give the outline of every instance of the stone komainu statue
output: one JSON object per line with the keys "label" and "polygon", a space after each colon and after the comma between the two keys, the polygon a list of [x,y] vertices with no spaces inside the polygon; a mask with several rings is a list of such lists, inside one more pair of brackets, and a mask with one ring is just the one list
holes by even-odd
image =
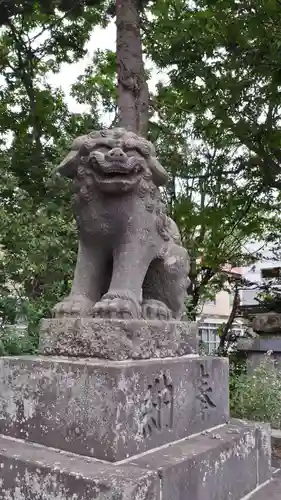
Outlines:
{"label": "stone komainu statue", "polygon": [[151,143],[131,132],[119,128],[110,130],[104,130],[79,137],[74,141],[70,152],[58,167],[58,173],[73,179],[74,187],[73,201],[79,233],[79,249],[71,294],[54,307],[55,316],[73,315],[112,318],[180,319],[184,305],[184,297],[188,283],[189,261],[188,254],[181,244],[179,231],[176,225],[166,214],[160,195],[159,187],[167,182],[167,174],[155,157],[155,149]]}

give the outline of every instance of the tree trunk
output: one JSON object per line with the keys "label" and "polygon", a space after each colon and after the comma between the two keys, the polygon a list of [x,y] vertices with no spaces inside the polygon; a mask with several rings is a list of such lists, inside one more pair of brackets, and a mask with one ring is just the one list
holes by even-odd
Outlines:
{"label": "tree trunk", "polygon": [[239,287],[237,281],[235,284],[234,293],[234,297],[233,302],[232,309],[226,324],[225,325],[222,332],[220,337],[220,341],[219,345],[218,352],[221,356],[226,354],[226,343],[228,339],[232,326],[236,316],[237,309],[240,303]]}
{"label": "tree trunk", "polygon": [[140,29],[140,18],[138,9],[139,5],[139,0],[116,0],[117,49],[118,92],[118,101],[119,125],[145,137],[147,135],[148,121],[148,86],[146,80],[144,68]]}

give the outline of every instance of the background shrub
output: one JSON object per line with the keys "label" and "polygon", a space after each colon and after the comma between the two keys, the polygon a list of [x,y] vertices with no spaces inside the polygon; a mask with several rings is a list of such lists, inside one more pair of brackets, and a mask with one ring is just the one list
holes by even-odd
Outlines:
{"label": "background shrub", "polygon": [[248,374],[243,370],[238,371],[233,368],[230,373],[230,408],[232,417],[249,420],[269,422],[275,428],[280,428],[281,420],[281,373],[275,368],[273,359],[271,355],[267,354],[262,362],[253,372]]}

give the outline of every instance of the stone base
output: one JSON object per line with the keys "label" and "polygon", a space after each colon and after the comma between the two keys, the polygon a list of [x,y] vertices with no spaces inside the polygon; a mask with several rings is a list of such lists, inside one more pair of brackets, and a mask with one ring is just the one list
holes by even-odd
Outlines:
{"label": "stone base", "polygon": [[114,360],[159,358],[179,356],[198,353],[197,323],[168,321],[124,320],[97,319],[88,317],[84,318],[65,317],[63,318],[44,319],[41,324],[40,341],[39,350],[41,354],[100,358]]}
{"label": "stone base", "polygon": [[179,358],[159,359],[136,361],[113,361],[42,357],[8,357],[0,358],[0,433],[13,437],[113,462],[138,454],[223,423],[229,419],[228,398],[228,359],[215,357],[184,356]]}
{"label": "stone base", "polygon": [[273,471],[273,475],[272,479],[268,483],[261,487],[257,488],[257,489],[250,497],[242,499],[243,500],[280,500],[281,498],[281,477],[280,470],[276,471]]}
{"label": "stone base", "polygon": [[114,464],[106,464],[94,459],[89,459],[5,437],[0,437],[1,491],[3,498],[25,498],[31,500],[49,500],[57,498],[74,500],[118,500],[126,499],[131,500],[240,500],[263,484],[271,480],[270,447],[270,434],[268,426],[249,424],[239,421],[234,421],[228,424],[172,444]]}
{"label": "stone base", "polygon": [[150,471],[157,471],[161,478],[162,500],[168,500],[176,498],[178,500],[239,500],[262,484],[271,479],[271,458],[270,429],[268,425],[260,425],[234,420],[231,423],[171,445],[164,449],[160,449],[146,455],[127,462]]}
{"label": "stone base", "polygon": [[134,466],[112,466],[93,459],[86,459],[77,455],[72,455],[53,449],[0,436],[0,499],[11,500],[121,500],[160,500],[159,492],[160,486],[157,472],[146,471]]}
{"label": "stone base", "polygon": [[233,420],[231,423],[171,445],[164,449],[160,449],[146,455],[127,462],[150,471],[157,471],[161,478],[162,500],[168,500],[176,498],[178,500],[239,500],[265,482],[271,478],[271,458],[270,429],[268,425],[259,425]]}

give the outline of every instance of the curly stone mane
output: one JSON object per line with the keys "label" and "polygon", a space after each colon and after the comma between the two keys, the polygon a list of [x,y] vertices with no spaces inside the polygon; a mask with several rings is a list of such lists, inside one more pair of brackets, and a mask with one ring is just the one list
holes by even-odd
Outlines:
{"label": "curly stone mane", "polygon": [[[144,200],[146,210],[151,213],[156,215],[156,223],[157,231],[166,242],[172,239],[175,243],[180,244],[181,239],[176,224],[165,214],[165,205],[162,200],[159,186],[164,185],[168,179],[168,174],[157,159],[155,149],[152,143],[134,133],[121,128],[117,128],[98,131],[93,131],[86,135],[76,138],[72,144],[70,153],[58,168],[59,172],[64,175],[69,177],[74,178],[74,189],[73,202],[76,206],[79,205],[92,202],[95,191],[93,170],[90,162],[91,154],[94,150],[98,152],[100,148],[106,147],[113,148],[117,146],[123,149],[126,148],[137,152],[142,157],[144,168],[140,181],[136,187],[136,194]],[[99,164],[103,162],[103,158],[99,158]]]}

